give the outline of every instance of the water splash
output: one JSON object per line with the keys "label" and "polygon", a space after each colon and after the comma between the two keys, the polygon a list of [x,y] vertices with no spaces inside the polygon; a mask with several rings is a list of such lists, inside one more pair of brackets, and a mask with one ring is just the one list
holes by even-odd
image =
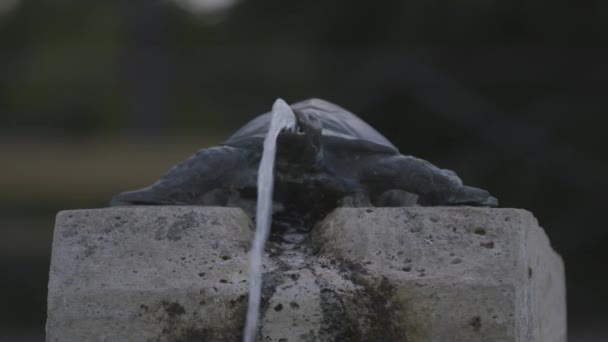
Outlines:
{"label": "water splash", "polygon": [[263,152],[258,172],[257,189],[256,229],[250,258],[250,278],[248,310],[243,340],[245,342],[253,342],[257,336],[262,284],[262,259],[265,243],[268,237],[270,228],[272,205],[272,198],[274,183],[274,168],[276,152],[276,143],[279,133],[285,129],[295,129],[296,119],[292,110],[286,102],[278,98],[273,105],[270,126],[264,141]]}

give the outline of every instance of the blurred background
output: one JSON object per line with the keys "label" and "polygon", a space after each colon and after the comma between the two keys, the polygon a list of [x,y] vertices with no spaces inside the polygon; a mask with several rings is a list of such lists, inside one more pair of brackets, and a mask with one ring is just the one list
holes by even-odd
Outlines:
{"label": "blurred background", "polygon": [[54,0],[0,0],[0,297],[0,341],[43,341],[48,274],[54,218],[58,210],[106,206],[112,194],[149,185],[174,164],[202,148],[216,144],[255,115],[268,111],[276,97],[292,102],[315,96],[332,101],[356,113],[389,138],[405,154],[411,154],[458,172],[467,184],[489,189],[505,207],[526,208],[535,214],[565,261],[567,274],[570,341],[608,341],[608,231],[605,226],[608,155],[604,149],[608,104],[608,50],[603,49],[608,32],[608,2],[600,0],[457,1],[447,2],[417,0],[383,1],[180,0],[80,1]]}

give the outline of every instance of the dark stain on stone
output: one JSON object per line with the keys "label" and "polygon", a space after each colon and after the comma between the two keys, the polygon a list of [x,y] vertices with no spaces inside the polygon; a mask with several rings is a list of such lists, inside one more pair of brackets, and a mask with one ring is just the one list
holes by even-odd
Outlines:
{"label": "dark stain on stone", "polygon": [[414,225],[416,226],[410,228],[410,231],[416,233],[414,232],[418,232],[422,231],[423,227],[422,225],[418,224]]}
{"label": "dark stain on stone", "polygon": [[231,341],[241,341],[246,307],[245,302],[246,296],[242,296],[234,300],[234,307],[224,321],[225,324],[221,327],[215,328],[203,327],[196,311],[189,316],[183,307],[178,303],[162,301],[161,306],[162,310],[157,312],[158,316],[153,318],[161,325],[161,334],[155,340],[161,341],[184,342]]}
{"label": "dark stain on stone", "polygon": [[478,332],[481,328],[482,324],[481,323],[481,317],[479,316],[475,316],[469,321],[469,325],[472,327],[475,332]]}
{"label": "dark stain on stone", "polygon": [[209,333],[206,329],[202,329],[190,327],[185,330],[181,336],[175,338],[173,341],[178,342],[205,342],[210,341],[209,337]]}
{"label": "dark stain on stone", "polygon": [[277,287],[283,283],[282,275],[282,271],[273,271],[271,272],[267,272],[262,274],[262,283],[263,285],[262,290],[261,307],[260,312],[266,312],[269,307],[269,301],[273,296],[276,291]]}
{"label": "dark stain on stone", "polygon": [[332,264],[337,264],[340,272],[344,277],[348,279],[356,285],[365,286],[369,283],[365,280],[365,276],[370,274],[367,270],[362,264],[353,262],[348,260],[342,260],[344,259],[337,260],[331,259]]}
{"label": "dark stain on stone", "polygon": [[84,257],[89,257],[96,253],[98,249],[98,246],[96,245],[87,245],[83,253]]}
{"label": "dark stain on stone", "polygon": [[528,278],[531,279],[533,275],[533,269],[530,267],[528,267]]}
{"label": "dark stain on stone", "polygon": [[161,227],[157,229],[154,236],[155,240],[159,241],[164,239],[166,235],[166,232],[164,227]]}
{"label": "dark stain on stone", "polygon": [[229,303],[230,307],[232,308],[236,307],[240,305],[244,305],[247,300],[247,295],[241,295],[235,299],[230,300]]}
{"label": "dark stain on stone", "polygon": [[283,309],[283,305],[279,303],[279,304],[274,307],[273,309],[278,312],[282,311]]}
{"label": "dark stain on stone", "polygon": [[321,309],[323,317],[319,333],[320,340],[335,341],[393,341],[398,342],[407,340],[403,333],[404,329],[400,326],[401,320],[399,316],[400,309],[395,298],[395,291],[387,278],[375,279],[367,279],[360,271],[358,275],[347,275],[355,284],[359,285],[361,289],[355,290],[350,296],[327,287],[321,289]]}
{"label": "dark stain on stone", "polygon": [[166,236],[171,241],[177,241],[181,240],[184,235],[186,235],[188,230],[196,225],[197,221],[194,212],[189,212],[176,217],[176,221],[168,228]]}
{"label": "dark stain on stone", "polygon": [[332,341],[363,341],[363,336],[356,318],[354,319],[343,301],[345,297],[328,288],[323,288],[320,293],[321,307],[323,318],[320,330],[320,334],[325,340]]}
{"label": "dark stain on stone", "polygon": [[406,208],[404,208],[403,214],[406,218],[406,222],[415,220],[418,216],[418,214],[417,213],[408,211],[408,209]]}
{"label": "dark stain on stone", "polygon": [[481,246],[485,248],[491,249],[494,248],[495,245],[493,241],[489,241],[491,242],[487,242],[483,243],[485,242],[480,243],[480,247]]}
{"label": "dark stain on stone", "polygon": [[164,226],[166,225],[168,220],[166,216],[160,216],[156,218],[155,223],[156,226]]}
{"label": "dark stain on stone", "polygon": [[66,230],[65,229],[62,233],[62,237],[65,238],[69,238],[78,235],[78,225],[76,224],[72,224],[71,227]]}
{"label": "dark stain on stone", "polygon": [[183,306],[176,302],[169,302],[163,301],[162,304],[164,309],[170,318],[174,318],[178,316],[182,315],[186,313],[185,309]]}
{"label": "dark stain on stone", "polygon": [[486,230],[483,228],[479,227],[474,230],[474,232],[475,234],[480,235],[484,235],[486,234]]}
{"label": "dark stain on stone", "polygon": [[119,222],[116,222],[112,223],[111,231],[113,231],[117,229],[121,228],[127,224],[128,222],[127,220],[121,219],[119,218],[121,217],[116,217],[118,218],[114,218]]}
{"label": "dark stain on stone", "polygon": [[247,305],[247,295],[242,295],[228,301],[229,309],[226,316],[222,318],[222,326],[207,326],[205,322],[201,320],[200,314],[205,314],[204,304],[201,300],[201,311],[196,310],[188,311],[178,302],[168,301],[162,301],[153,306],[140,305],[140,311],[147,319],[158,323],[161,333],[152,340],[157,341],[173,341],[177,342],[212,341],[241,341],[245,321]]}
{"label": "dark stain on stone", "polygon": [[202,342],[213,341],[217,333],[208,329],[198,328],[194,326],[183,327],[174,325],[171,325],[162,329],[162,334],[158,340],[164,341],[177,342]]}
{"label": "dark stain on stone", "polygon": [[300,307],[298,303],[293,301],[290,302],[290,307],[293,309],[299,309]]}

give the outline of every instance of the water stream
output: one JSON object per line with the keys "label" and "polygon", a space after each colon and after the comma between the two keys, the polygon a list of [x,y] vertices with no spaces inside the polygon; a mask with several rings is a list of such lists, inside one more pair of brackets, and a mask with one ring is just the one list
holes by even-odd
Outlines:
{"label": "water stream", "polygon": [[254,342],[257,336],[262,284],[262,259],[264,251],[264,246],[269,234],[272,210],[272,198],[274,183],[274,168],[276,152],[276,143],[279,133],[285,129],[294,129],[296,124],[295,115],[287,103],[281,99],[277,99],[273,105],[270,126],[263,145],[263,152],[258,172],[257,189],[256,229],[251,252],[249,294],[248,309],[243,340],[245,342]]}

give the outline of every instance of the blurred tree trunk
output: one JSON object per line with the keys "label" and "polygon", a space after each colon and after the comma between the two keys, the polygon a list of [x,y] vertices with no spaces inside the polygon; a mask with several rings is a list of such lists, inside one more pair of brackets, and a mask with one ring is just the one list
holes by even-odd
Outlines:
{"label": "blurred tree trunk", "polygon": [[167,49],[169,41],[166,24],[167,18],[167,9],[156,1],[132,0],[123,3],[125,18],[125,39],[123,53],[123,63],[127,101],[127,107],[130,119],[129,126],[131,135],[142,138],[157,137],[163,134],[168,122],[169,94],[168,94],[171,66]]}

